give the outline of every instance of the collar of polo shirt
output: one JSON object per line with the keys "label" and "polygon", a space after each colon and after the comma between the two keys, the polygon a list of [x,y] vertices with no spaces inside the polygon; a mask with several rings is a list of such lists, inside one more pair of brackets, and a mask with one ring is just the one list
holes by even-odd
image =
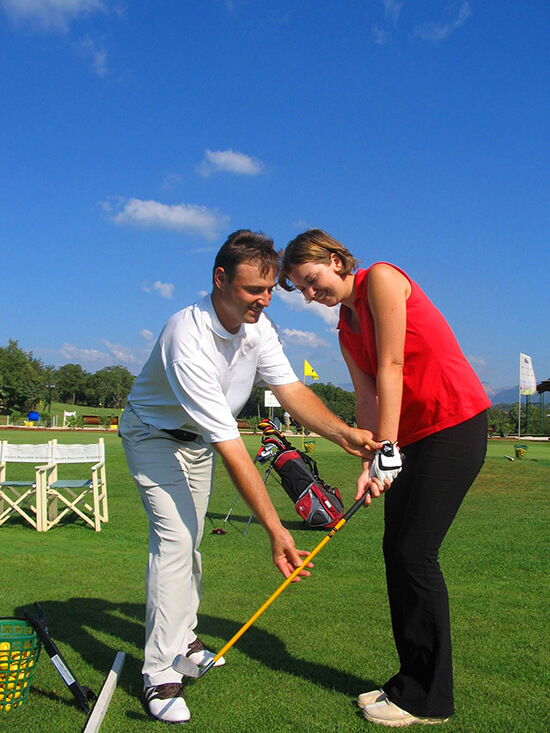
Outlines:
{"label": "collar of polo shirt", "polygon": [[228,340],[241,339],[246,335],[245,332],[244,324],[241,325],[238,331],[234,334],[226,330],[220,321],[215,311],[212,301],[212,296],[210,294],[203,299],[204,307],[210,318],[210,325],[213,331],[220,337]]}

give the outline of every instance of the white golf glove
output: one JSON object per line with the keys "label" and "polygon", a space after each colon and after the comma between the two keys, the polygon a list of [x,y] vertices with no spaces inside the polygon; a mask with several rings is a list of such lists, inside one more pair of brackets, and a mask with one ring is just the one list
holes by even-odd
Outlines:
{"label": "white golf glove", "polygon": [[377,478],[383,483],[386,478],[391,482],[398,476],[402,468],[402,459],[397,442],[392,443],[388,439],[382,442],[382,448],[376,451],[374,459],[371,464],[370,471],[370,478]]}

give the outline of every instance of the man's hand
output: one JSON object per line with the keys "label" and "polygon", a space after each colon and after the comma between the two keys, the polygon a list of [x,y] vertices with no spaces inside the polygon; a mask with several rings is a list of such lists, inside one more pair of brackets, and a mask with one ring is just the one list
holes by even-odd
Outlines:
{"label": "man's hand", "polygon": [[[286,579],[297,569],[310,552],[296,549],[291,535],[286,529],[282,528],[282,531],[270,536],[272,547],[273,562]],[[299,582],[300,576],[305,577],[310,576],[310,572],[304,568],[291,582]],[[313,568],[313,563],[308,563],[306,567]]]}
{"label": "man's hand", "polygon": [[376,440],[372,432],[368,430],[364,429],[349,428],[349,432],[340,443],[341,447],[351,454],[371,461],[374,460],[375,452],[382,447],[382,443]]}

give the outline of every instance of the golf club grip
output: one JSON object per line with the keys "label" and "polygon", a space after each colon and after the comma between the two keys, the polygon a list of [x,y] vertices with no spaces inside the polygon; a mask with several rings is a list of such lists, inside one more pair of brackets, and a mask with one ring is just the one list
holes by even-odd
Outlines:
{"label": "golf club grip", "polygon": [[300,566],[294,570],[268,599],[222,648],[204,670],[204,673],[219,660],[263,613],[271,604],[330,540],[336,533],[363,504],[365,496],[356,501],[334,527],[306,557],[302,562]]}
{"label": "golf club grip", "polygon": [[[343,517],[347,522],[355,513],[364,503],[366,494],[362,494],[364,495],[354,503],[348,510]],[[368,489],[366,493],[371,493]]]}

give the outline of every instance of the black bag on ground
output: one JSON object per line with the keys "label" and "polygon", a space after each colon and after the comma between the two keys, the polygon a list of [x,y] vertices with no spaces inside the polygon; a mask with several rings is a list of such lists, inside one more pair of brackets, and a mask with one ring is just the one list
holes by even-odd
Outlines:
{"label": "black bag on ground", "polygon": [[292,448],[288,448],[277,455],[273,461],[273,467],[279,476],[284,490],[295,504],[296,511],[304,520],[307,524],[314,528],[333,528],[343,516],[343,503],[337,488],[331,487],[319,478],[315,461],[299,450]]}

